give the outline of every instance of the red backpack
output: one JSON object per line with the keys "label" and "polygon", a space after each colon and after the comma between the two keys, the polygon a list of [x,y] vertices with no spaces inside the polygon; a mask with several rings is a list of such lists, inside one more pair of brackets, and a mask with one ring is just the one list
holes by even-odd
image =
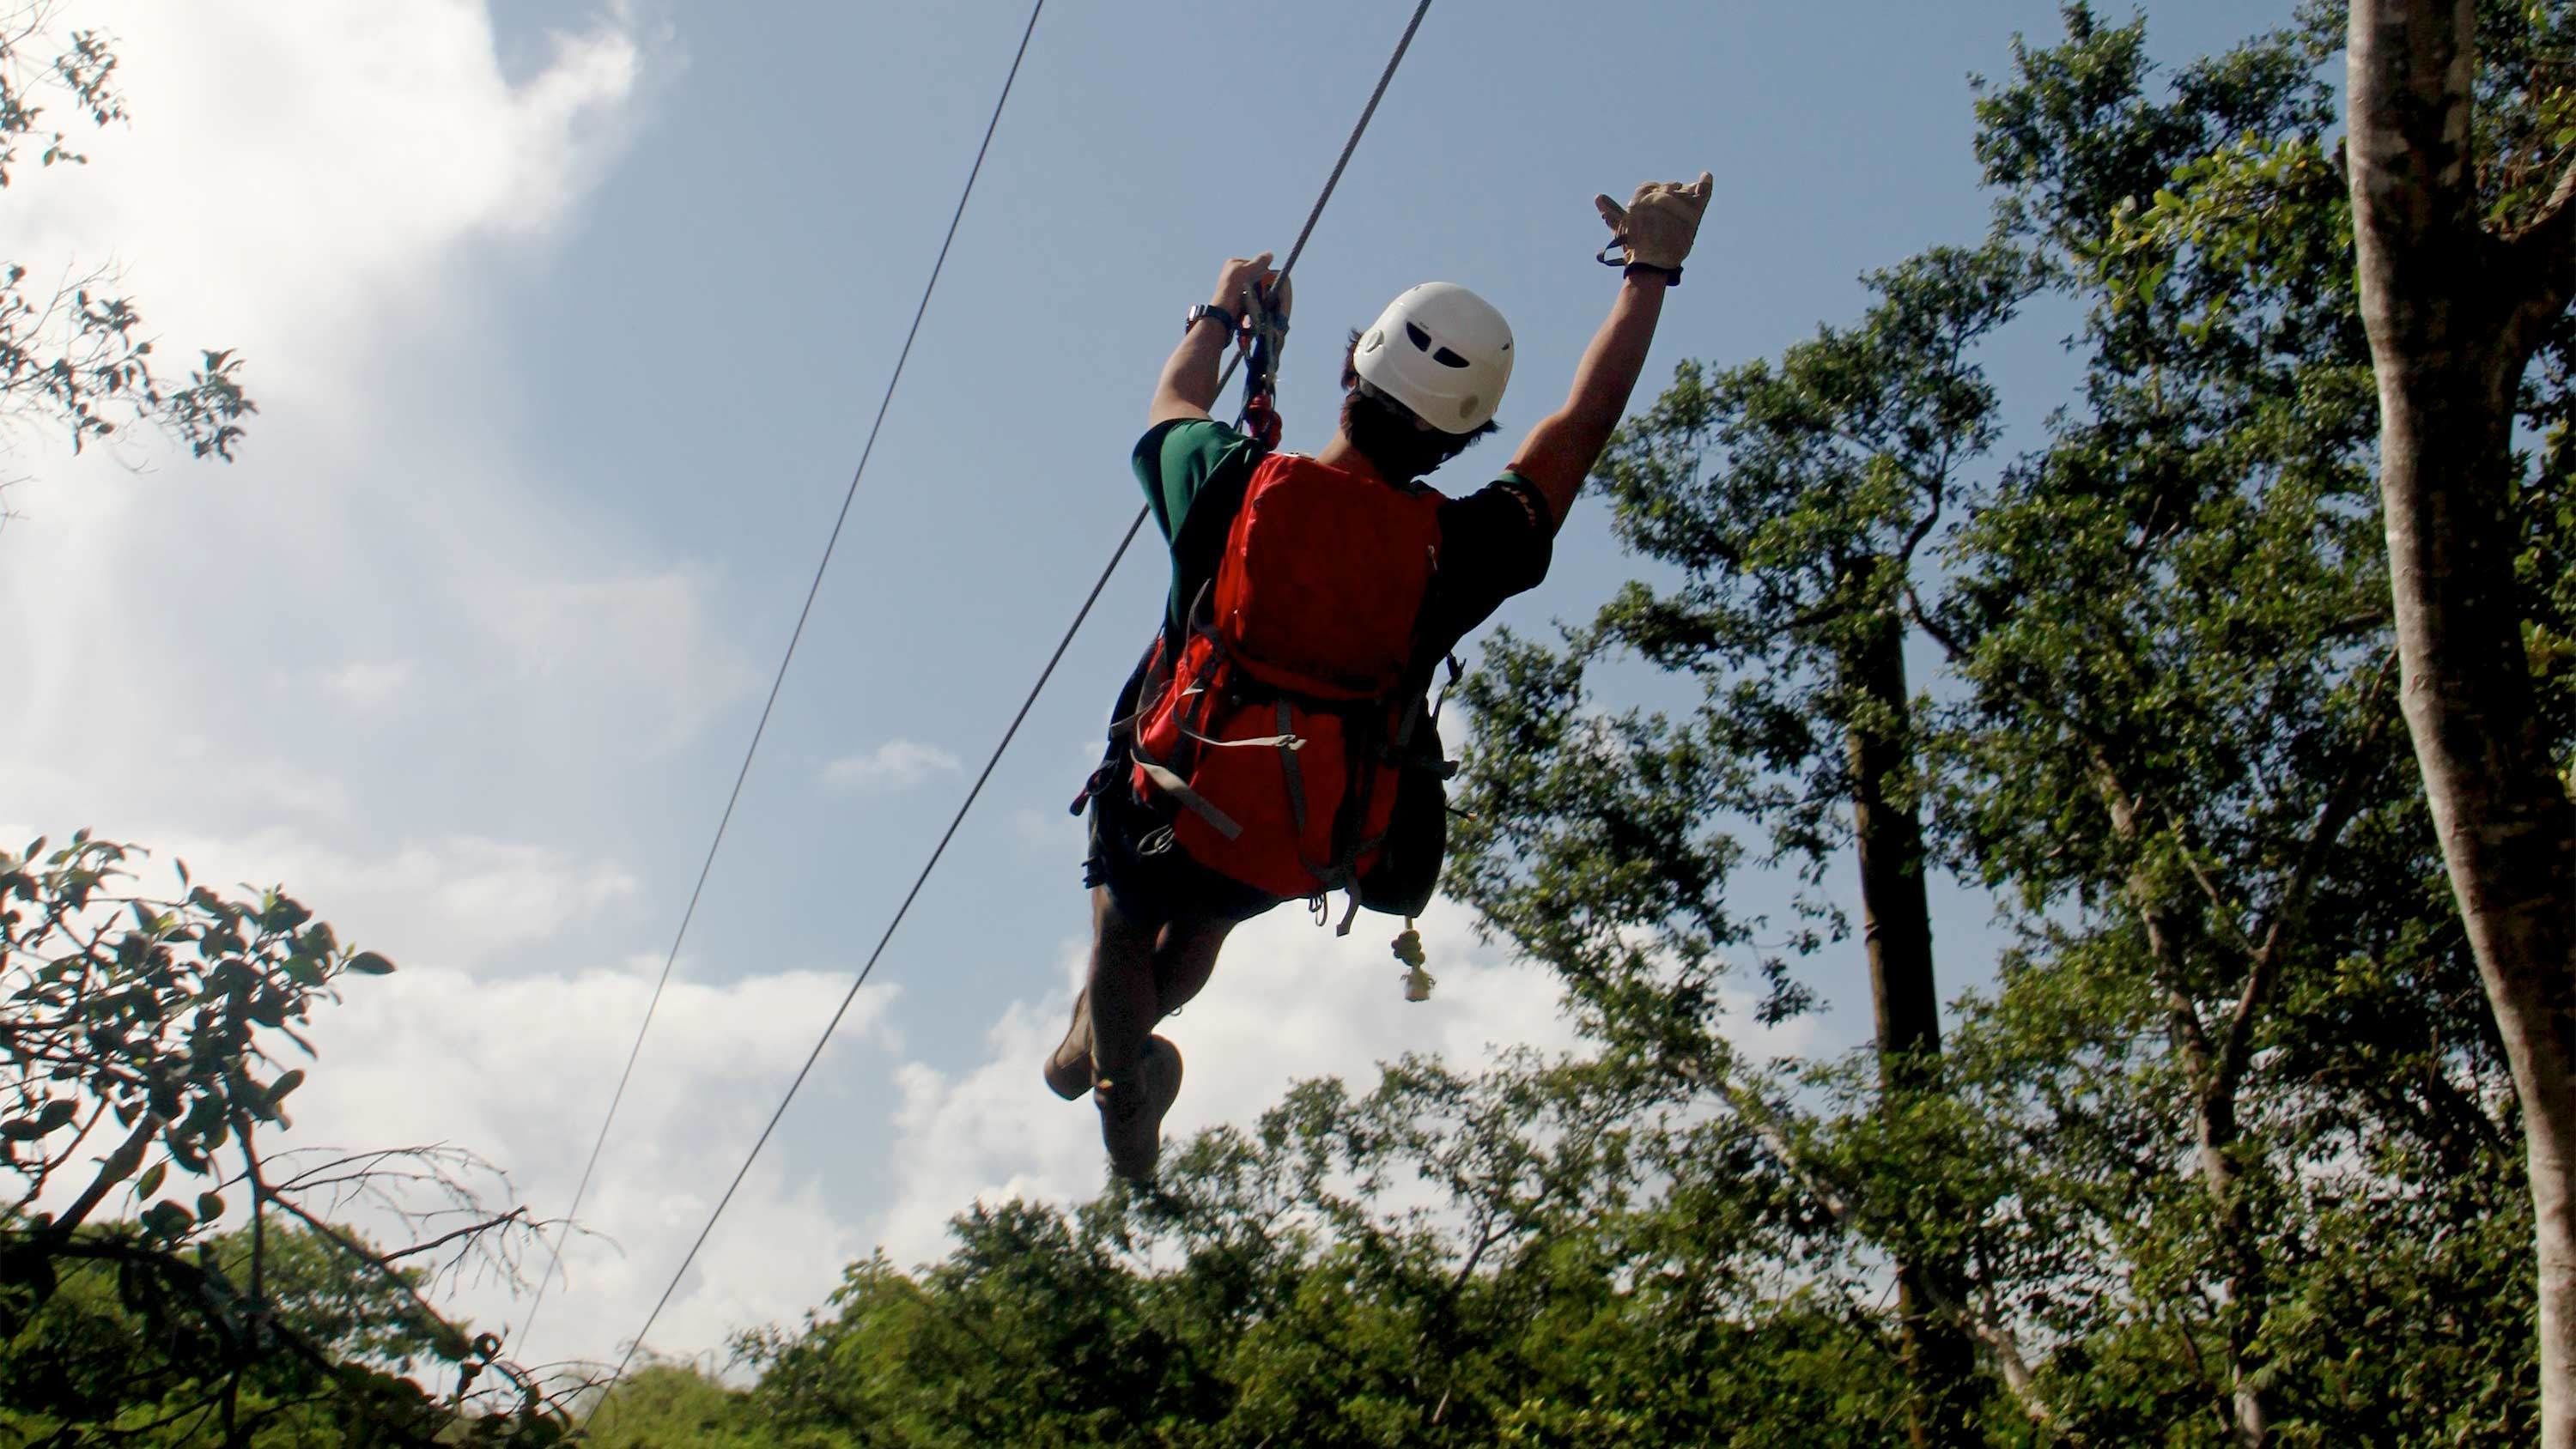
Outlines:
{"label": "red backpack", "polygon": [[[1436,877],[1446,812],[1436,782],[1445,771],[1423,707],[1429,672],[1420,618],[1438,563],[1440,493],[1424,488],[1399,488],[1292,454],[1273,454],[1258,464],[1244,488],[1216,568],[1178,633],[1167,630],[1147,658],[1135,711],[1114,732],[1126,742],[1138,798],[1175,801],[1174,836],[1198,863],[1286,899],[1350,890],[1354,905],[1416,912]],[[1389,837],[1408,773],[1431,771],[1432,840],[1407,842],[1400,886],[1386,886]],[[1408,816],[1424,813],[1418,787]]]}

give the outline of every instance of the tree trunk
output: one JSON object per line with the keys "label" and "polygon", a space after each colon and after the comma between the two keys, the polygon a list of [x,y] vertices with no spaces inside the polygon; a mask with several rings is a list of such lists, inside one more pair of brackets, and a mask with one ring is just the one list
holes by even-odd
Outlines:
{"label": "tree trunk", "polygon": [[[2251,1225],[2236,1149],[2241,1139],[2237,1105],[2247,1034],[2264,1003],[2260,984],[2266,978],[2261,963],[2248,959],[2248,979],[2236,1013],[2225,1022],[2226,1040],[2214,1040],[2190,989],[2177,922],[2156,881],[2141,871],[2129,880],[2129,892],[2147,942],[2152,977],[2165,1000],[2169,1039],[2191,1085],[2197,1158],[2226,1278],[2227,1404],[2221,1409],[2239,1449],[2262,1449],[2268,1442],[2268,1416],[2257,1349],[2267,1307],[2266,1261]],[[2138,807],[2108,756],[2096,751],[2097,779],[2115,834],[2134,851],[2143,845],[2144,831]]]}
{"label": "tree trunk", "polygon": [[2381,403],[2381,481],[2402,674],[2402,703],[2450,879],[2520,1096],[2536,1229],[2542,1434],[2544,1449],[2576,1449],[2576,806],[2556,777],[2531,690],[2511,567],[2520,532],[2507,507],[2514,394],[2541,330],[2565,309],[2576,269],[2569,177],[2533,223],[2509,238],[2490,234],[2481,223],[2470,147],[2475,8],[2471,0],[2353,0],[2349,32],[2348,149],[2358,281]]}
{"label": "tree trunk", "polygon": [[[1912,763],[1901,617],[1893,609],[1876,617],[1866,638],[1844,650],[1843,683],[1893,720],[1890,728],[1855,727],[1847,738],[1867,956],[1871,980],[1883,1103],[1891,1115],[1903,1112],[1907,1097],[1936,1086],[1941,1043],[1922,833],[1916,808],[1889,795]],[[1964,1304],[1970,1296],[1955,1263],[1908,1252],[1897,1263],[1899,1321],[1903,1355],[1914,1392],[1909,1407],[1908,1440],[1915,1447],[1983,1444],[1970,1419],[1976,1397],[1974,1345],[1964,1327],[1935,1304]]]}
{"label": "tree trunk", "polygon": [[2221,1056],[2183,982],[2186,978],[2169,912],[2156,900],[2152,881],[2133,880],[2132,894],[2138,904],[2158,984],[2167,996],[2170,1038],[2192,1084],[2197,1157],[2226,1279],[2227,1300],[2222,1327],[2228,1348],[2227,1413],[2239,1449],[2263,1449],[2268,1442],[2268,1410],[2262,1388],[2261,1328],[2268,1310],[2267,1262],[2252,1224],[2236,1150],[2240,1142],[2237,1077],[2221,1067]]}

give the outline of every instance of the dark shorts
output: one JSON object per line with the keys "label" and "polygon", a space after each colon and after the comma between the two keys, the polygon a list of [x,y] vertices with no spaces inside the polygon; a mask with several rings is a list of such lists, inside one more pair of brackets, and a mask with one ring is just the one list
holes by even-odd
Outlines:
{"label": "dark shorts", "polygon": [[1283,899],[1199,864],[1174,838],[1168,817],[1135,799],[1126,782],[1113,780],[1092,796],[1089,811],[1089,852],[1084,871],[1085,886],[1105,886],[1119,911],[1133,920],[1158,924],[1185,917],[1214,918],[1240,922],[1267,912]]}

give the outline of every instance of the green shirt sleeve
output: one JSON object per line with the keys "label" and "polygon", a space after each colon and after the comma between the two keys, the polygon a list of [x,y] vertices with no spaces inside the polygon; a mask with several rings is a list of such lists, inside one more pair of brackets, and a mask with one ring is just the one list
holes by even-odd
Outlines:
{"label": "green shirt sleeve", "polygon": [[1173,577],[1167,602],[1168,617],[1176,629],[1185,623],[1184,616],[1216,566],[1214,541],[1198,538],[1183,557],[1181,534],[1192,507],[1209,486],[1257,463],[1264,452],[1256,442],[1230,426],[1203,419],[1177,419],[1150,427],[1133,449],[1132,464],[1156,522],[1173,554]]}
{"label": "green shirt sleeve", "polygon": [[1190,507],[1210,480],[1229,467],[1242,466],[1257,449],[1253,441],[1229,426],[1205,419],[1177,419],[1154,426],[1146,432],[1133,449],[1132,464],[1156,522],[1168,544],[1178,537]]}

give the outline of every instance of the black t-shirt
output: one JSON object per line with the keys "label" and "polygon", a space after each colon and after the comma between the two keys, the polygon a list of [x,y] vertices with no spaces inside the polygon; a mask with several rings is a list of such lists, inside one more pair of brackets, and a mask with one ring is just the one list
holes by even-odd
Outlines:
{"label": "black t-shirt", "polygon": [[[1545,500],[1528,480],[1508,471],[1464,498],[1444,498],[1438,513],[1441,536],[1437,576],[1424,606],[1424,639],[1441,654],[1488,618],[1504,600],[1541,582],[1552,560],[1553,525]],[[1220,531],[1200,529],[1191,557],[1184,557],[1182,531],[1192,506],[1213,484],[1228,491],[1266,456],[1266,450],[1234,428],[1209,420],[1180,418],[1148,429],[1134,449],[1133,465],[1154,517],[1173,553],[1174,576],[1167,607],[1175,627],[1214,569],[1223,544]]]}

